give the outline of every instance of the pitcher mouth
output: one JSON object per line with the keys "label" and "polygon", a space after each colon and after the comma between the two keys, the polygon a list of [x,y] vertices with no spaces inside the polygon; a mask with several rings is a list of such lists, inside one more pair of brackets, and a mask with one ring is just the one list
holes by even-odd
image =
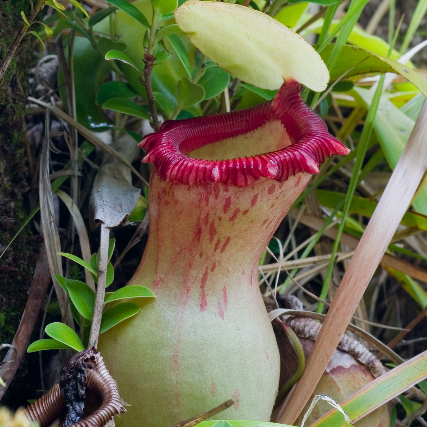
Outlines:
{"label": "pitcher mouth", "polygon": [[[158,132],[145,136],[139,146],[148,151],[142,162],[154,163],[158,173],[163,180],[190,185],[202,185],[214,183],[243,187],[251,184],[262,177],[273,179],[281,182],[301,172],[315,174],[319,172],[319,166],[328,156],[349,154],[349,150],[330,134],[324,121],[308,108],[301,97],[299,83],[294,81],[284,83],[273,100],[251,108],[227,113],[176,121],[165,121]],[[247,151],[254,155],[246,156]]]}

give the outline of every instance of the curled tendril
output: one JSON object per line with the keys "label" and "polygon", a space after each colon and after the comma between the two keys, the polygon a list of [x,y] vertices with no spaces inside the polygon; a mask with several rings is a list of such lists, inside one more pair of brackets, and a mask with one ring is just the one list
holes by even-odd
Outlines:
{"label": "curled tendril", "polygon": [[[71,425],[74,427],[102,427],[116,415],[126,412],[121,400],[117,384],[108,371],[101,355],[95,348],[91,348],[80,353],[73,357],[63,370],[61,376],[63,379],[64,371],[68,376],[71,368],[77,365],[84,366],[87,370],[87,376],[85,382],[85,387],[87,391],[86,402],[93,401],[99,402],[98,408],[85,417]],[[37,421],[41,427],[47,426],[57,419],[65,417],[67,408],[66,402],[60,384],[57,384],[45,395],[30,406],[26,408],[26,415],[30,421]]]}

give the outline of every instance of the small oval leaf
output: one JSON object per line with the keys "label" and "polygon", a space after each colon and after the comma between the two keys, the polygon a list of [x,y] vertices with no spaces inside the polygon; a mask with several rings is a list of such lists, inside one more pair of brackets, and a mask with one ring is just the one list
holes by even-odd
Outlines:
{"label": "small oval leaf", "polygon": [[106,287],[110,286],[114,280],[114,268],[110,261],[107,265],[106,280]]}
{"label": "small oval leaf", "polygon": [[140,10],[138,9],[133,5],[127,1],[125,0],[107,0],[107,2],[112,4],[133,18],[147,29],[151,28],[146,18]]}
{"label": "small oval leaf", "polygon": [[54,322],[46,326],[45,331],[50,337],[65,344],[79,352],[85,349],[80,339],[76,333],[68,326],[62,323],[58,322]]}
{"label": "small oval leaf", "polygon": [[225,90],[228,86],[230,79],[230,75],[224,70],[217,66],[213,66],[208,68],[203,76],[199,80],[197,83],[204,88],[205,92],[204,100],[210,99],[217,96]]}
{"label": "small oval leaf", "polygon": [[178,81],[176,89],[177,93],[178,104],[180,108],[186,108],[198,103],[203,100],[205,95],[205,91],[203,87],[197,84],[191,82],[188,78],[184,76]]}
{"label": "small oval leaf", "polygon": [[107,298],[104,303],[106,304],[117,300],[129,298],[155,297],[155,294],[149,289],[143,286],[137,285],[130,285],[122,288],[116,291]]}
{"label": "small oval leaf", "polygon": [[59,252],[59,255],[61,255],[70,259],[74,261],[90,271],[93,274],[97,274],[97,271],[89,264],[79,257],[68,253]]}
{"label": "small oval leaf", "polygon": [[34,342],[28,347],[27,352],[29,353],[46,350],[67,349],[71,349],[71,347],[61,342],[54,339],[42,339]]}
{"label": "small oval leaf", "polygon": [[181,32],[177,24],[173,24],[164,27],[160,29],[157,33],[155,37],[155,44],[164,38],[176,33]]}
{"label": "small oval leaf", "polygon": [[130,100],[122,98],[115,98],[109,100],[102,105],[102,108],[110,109],[115,111],[137,117],[144,119],[151,120],[148,114],[143,107]]}
{"label": "small oval leaf", "polygon": [[96,297],[94,292],[87,284],[77,280],[67,279],[66,284],[70,297],[79,313],[86,319],[92,320]]}
{"label": "small oval leaf", "polygon": [[141,308],[135,304],[128,302],[123,303],[119,304],[103,313],[100,330],[100,333],[104,333],[109,329],[126,319],[133,316],[139,312]]}
{"label": "small oval leaf", "polygon": [[118,98],[131,98],[137,96],[137,95],[129,84],[124,82],[118,81],[113,81],[105,83],[101,86],[97,94],[96,104],[101,105],[107,101],[111,99]]}
{"label": "small oval leaf", "polygon": [[140,73],[144,72],[142,71],[144,70],[140,70],[137,66],[131,59],[128,55],[121,51],[117,50],[109,50],[105,55],[105,59],[108,60],[118,60],[122,62],[126,63],[131,66],[135,69]]}

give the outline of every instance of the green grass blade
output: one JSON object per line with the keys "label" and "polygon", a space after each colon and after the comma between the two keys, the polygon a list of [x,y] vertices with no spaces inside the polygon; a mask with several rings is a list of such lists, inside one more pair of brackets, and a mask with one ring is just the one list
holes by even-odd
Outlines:
{"label": "green grass blade", "polygon": [[[405,391],[422,380],[427,376],[427,352],[424,352],[419,355],[411,359],[378,378],[364,387],[352,396],[344,401],[340,405],[350,418],[354,422]],[[314,423],[311,427],[345,427],[345,422],[337,409],[329,412],[324,416]]]}

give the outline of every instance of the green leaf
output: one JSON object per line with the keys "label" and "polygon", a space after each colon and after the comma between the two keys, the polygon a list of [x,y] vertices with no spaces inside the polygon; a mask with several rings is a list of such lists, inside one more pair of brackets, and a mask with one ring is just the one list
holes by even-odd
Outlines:
{"label": "green leaf", "polygon": [[178,5],[178,1],[176,0],[151,0],[152,5],[153,9],[157,9],[163,14],[167,14],[171,13],[176,9]]}
{"label": "green leaf", "polygon": [[47,35],[51,35],[53,34],[53,30],[44,23],[42,21],[41,24],[44,28]]}
{"label": "green leaf", "polygon": [[127,99],[119,98],[115,98],[107,101],[102,105],[102,108],[110,109],[115,111],[144,119],[150,120],[150,117],[144,108],[134,102]]}
{"label": "green leaf", "polygon": [[[412,83],[427,97],[427,81],[416,71],[408,66],[404,65],[393,59],[382,56],[359,47],[346,45],[342,49],[334,66],[330,71],[330,80],[333,81],[340,77],[345,73],[347,79],[370,73],[381,73],[392,72],[400,75],[407,79]],[[333,45],[328,45],[320,52],[321,58],[327,63],[332,53]]]}
{"label": "green leaf", "polygon": [[158,65],[164,62],[169,60],[171,58],[171,54],[164,48],[163,44],[159,43],[158,43],[155,48],[153,54],[155,58],[155,60],[154,65]]}
{"label": "green leaf", "polygon": [[58,11],[60,11],[65,10],[65,6],[64,6],[56,0],[46,0],[46,5],[48,5],[52,7]]}
{"label": "green leaf", "polygon": [[168,39],[179,58],[187,73],[189,78],[191,78],[191,67],[187,52],[182,42],[176,34],[172,34],[168,36]]}
{"label": "green leaf", "polygon": [[299,21],[299,20],[303,15],[309,6],[309,3],[304,1],[294,5],[289,5],[285,7],[278,13],[273,17],[278,21],[288,27],[294,29]]}
{"label": "green leaf", "polygon": [[162,14],[160,15],[160,19],[161,21],[165,21],[173,18],[174,17],[174,13],[172,12],[170,13]]}
{"label": "green leaf", "polygon": [[70,0],[72,4],[76,7],[87,17],[89,17],[89,15],[83,6],[76,0]]}
{"label": "green leaf", "polygon": [[114,251],[116,240],[115,238],[110,238],[109,240],[108,257],[108,261],[110,261],[113,253]]}
{"label": "green leaf", "polygon": [[68,289],[66,284],[67,280],[66,278],[60,275],[56,274],[55,273],[55,277],[60,286],[64,289],[64,291],[68,292]]}
{"label": "green leaf", "polygon": [[214,426],[219,427],[217,423],[221,423],[225,422],[233,427],[293,427],[284,424],[280,424],[269,422],[260,421],[246,420],[230,420],[224,421],[212,420],[208,420],[210,421],[205,421],[198,424],[199,427],[212,427]]}
{"label": "green leaf", "polygon": [[102,105],[107,101],[111,99],[118,98],[133,98],[137,95],[129,84],[121,81],[111,81],[102,85],[99,90],[97,95],[96,102],[98,105]]}
{"label": "green leaf", "polygon": [[424,102],[426,98],[422,93],[419,93],[399,109],[403,112],[415,122],[416,121],[421,109]]}
{"label": "green leaf", "polygon": [[30,23],[29,23],[25,14],[24,11],[21,11],[21,15],[24,22],[24,24],[25,28],[29,28],[30,27]]}
{"label": "green leaf", "polygon": [[[405,147],[413,128],[415,122],[394,105],[384,94],[381,98],[380,103],[374,124],[375,131],[380,142],[382,149],[391,168],[395,168]],[[413,201],[412,204],[416,211],[427,216],[427,187],[424,185],[419,188],[416,197]],[[353,93],[368,107],[372,100],[372,95],[369,90],[359,88],[355,88]]]}
{"label": "green leaf", "polygon": [[28,347],[27,352],[29,353],[46,350],[65,349],[69,349],[73,348],[55,339],[42,339],[34,342]]}
{"label": "green leaf", "polygon": [[45,50],[45,46],[43,41],[37,32],[33,31],[28,31],[27,34],[31,34],[35,36],[39,41],[41,45],[41,49],[44,51]]}
{"label": "green leaf", "polygon": [[119,304],[103,313],[100,330],[100,333],[103,333],[124,320],[137,314],[141,309],[140,307],[135,304],[129,302],[125,302]]}
{"label": "green leaf", "polygon": [[232,427],[232,426],[229,422],[225,420],[220,420],[222,421],[218,421],[211,427]]}
{"label": "green leaf", "polygon": [[139,9],[138,9],[133,5],[125,0],[106,0],[107,2],[112,4],[133,18],[143,26],[144,26],[146,30],[150,28],[150,26],[146,18]]}
{"label": "green leaf", "polygon": [[163,27],[156,33],[155,39],[155,43],[157,43],[164,38],[176,33],[181,32],[177,24],[174,24]]}
{"label": "green leaf", "polygon": [[[369,200],[361,197],[353,196],[351,202],[349,209],[349,213],[361,215],[368,217],[371,217],[377,205],[376,201]],[[345,194],[323,190],[317,190],[316,192],[320,205],[333,209],[345,198]],[[427,217],[423,215],[411,212],[407,212],[403,217],[400,224],[421,230],[427,231]]]}
{"label": "green leaf", "polygon": [[162,14],[166,14],[174,12],[178,5],[178,1],[176,0],[160,0],[160,11]]}
{"label": "green leaf", "polygon": [[105,56],[108,52],[112,50],[121,51],[121,52],[125,50],[126,48],[126,44],[114,41],[109,38],[105,37],[101,37],[98,41],[97,46],[99,51],[101,55]]}
{"label": "green leaf", "polygon": [[240,85],[245,88],[254,93],[260,96],[266,100],[272,100],[276,94],[277,92],[278,91],[272,90],[262,89],[252,85],[245,83],[240,82]]}
{"label": "green leaf", "polygon": [[202,86],[191,82],[188,78],[184,76],[178,81],[176,90],[177,96],[178,104],[181,109],[191,106],[198,103],[203,100],[205,95],[205,91]]}
{"label": "green leaf", "polygon": [[228,86],[230,79],[230,75],[224,70],[217,66],[210,66],[206,71],[204,75],[199,79],[197,83],[204,88],[205,92],[204,100],[210,99],[218,95],[224,91]]}
{"label": "green leaf", "polygon": [[67,279],[66,284],[70,297],[79,313],[86,319],[92,320],[96,297],[94,291],[85,283],[77,280]]}
{"label": "green leaf", "polygon": [[114,268],[110,261],[107,265],[106,280],[106,287],[110,286],[114,280]]}
{"label": "green leaf", "polygon": [[[426,352],[414,357],[383,375],[370,383],[364,387],[362,393],[360,390],[340,404],[345,413],[352,419],[356,419],[362,416],[400,394],[423,379],[427,370],[427,353]],[[343,427],[345,423],[342,418],[342,416],[338,411],[334,410],[329,412],[313,423],[311,427]],[[199,427],[204,427],[202,422]]]}
{"label": "green leaf", "polygon": [[[335,4],[340,3],[341,0],[309,0],[311,4],[312,3],[321,4],[327,6]],[[288,0],[289,4],[292,4],[299,3],[304,0]]]}
{"label": "green leaf", "polygon": [[59,322],[55,322],[50,324],[46,326],[45,331],[51,338],[55,339],[60,342],[69,346],[79,352],[85,349],[80,339],[76,333],[68,326],[64,324]]}
{"label": "green leaf", "polygon": [[[142,221],[145,216],[146,210],[147,212],[148,204],[147,199],[146,199],[142,196],[140,196],[138,200],[137,204],[131,213],[128,217],[128,221],[131,222],[138,222]],[[139,140],[141,139],[139,136]]]}
{"label": "green leaf", "polygon": [[142,71],[144,70],[140,70],[130,58],[123,52],[116,50],[111,50],[105,54],[105,59],[110,60],[118,60],[120,61],[128,64],[138,71],[140,73],[144,72]]}
{"label": "green leaf", "polygon": [[109,303],[116,300],[124,299],[128,298],[155,297],[155,294],[149,289],[143,286],[135,285],[130,285],[122,288],[116,291],[107,298],[104,303],[105,304]]}
{"label": "green leaf", "polygon": [[[91,43],[87,38],[79,37],[75,37],[74,46],[74,58],[73,63],[75,87],[75,92],[77,116],[77,121],[84,126],[95,132],[104,131],[112,127],[112,123],[104,114],[100,106],[96,105],[95,100],[97,92],[111,70],[111,65],[98,51],[94,49]],[[65,105],[66,104],[65,85],[62,73],[59,73],[59,78],[58,85],[61,87],[60,92]],[[65,54],[68,56],[68,49]]]}
{"label": "green leaf", "polygon": [[116,7],[110,7],[103,9],[99,10],[93,14],[89,20],[89,26],[93,26],[107,17],[116,10],[117,10]]}
{"label": "green leaf", "polygon": [[97,271],[89,264],[79,257],[68,253],[59,252],[59,255],[63,256],[70,259],[79,264],[90,271],[91,273],[96,274],[97,274]]}
{"label": "green leaf", "polygon": [[403,395],[402,395],[398,397],[400,398],[399,399],[406,412],[406,416],[408,416],[417,411],[422,405],[421,403],[417,402],[414,401],[407,398]]}
{"label": "green leaf", "polygon": [[167,95],[163,93],[159,92],[153,92],[156,102],[159,106],[162,111],[168,116],[172,115],[176,107],[176,99],[174,98],[172,99]]}

